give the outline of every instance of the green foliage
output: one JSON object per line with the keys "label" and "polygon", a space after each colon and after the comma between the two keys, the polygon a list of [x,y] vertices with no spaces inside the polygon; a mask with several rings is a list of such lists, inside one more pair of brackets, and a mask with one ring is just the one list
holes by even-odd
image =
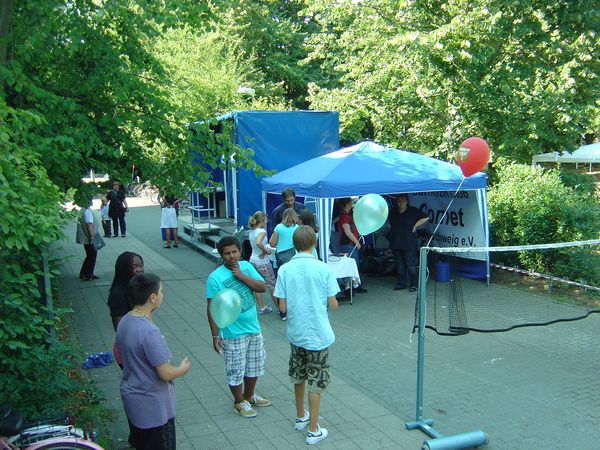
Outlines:
{"label": "green foliage", "polygon": [[585,196],[594,195],[596,188],[596,181],[594,176],[580,173],[573,170],[570,170],[562,166],[559,172],[561,180],[565,186],[569,187]]}
{"label": "green foliage", "polygon": [[[79,352],[50,338],[66,311],[46,309],[38,283],[42,274],[41,259],[49,256],[51,245],[62,238],[67,213],[60,206],[68,198],[85,207],[95,189],[80,182],[81,177],[91,166],[98,172],[108,171],[114,179],[124,179],[133,163],[160,186],[167,182],[203,187],[208,175],[203,162],[212,167],[224,163],[220,155],[234,153],[229,147],[224,150],[209,126],[197,125],[193,152],[187,124],[201,116],[244,106],[235,90],[253,69],[212,34],[201,36],[191,32],[185,21],[193,25],[210,17],[209,5],[181,0],[177,5],[149,4],[145,1],[116,0],[110,2],[45,0],[13,2],[12,10],[0,19],[0,86],[0,248],[0,281],[4,290],[0,300],[0,372],[4,375],[0,381],[0,402],[9,402],[31,415],[43,414],[47,405],[72,409],[76,404],[68,405],[64,402],[76,398],[86,406],[95,395],[69,355]],[[245,149],[235,148],[237,165],[261,172]],[[51,263],[49,278],[55,282],[57,263]],[[272,100],[260,98],[255,104],[267,106]]]}
{"label": "green foliage", "polygon": [[[512,164],[502,165],[496,164],[498,181],[488,191],[488,206],[491,243],[496,246],[540,244],[577,241],[600,238],[598,227],[600,220],[600,206],[592,194],[586,194],[564,185],[558,170],[545,170],[524,165]],[[565,276],[573,279],[599,282],[600,253],[593,253],[583,257],[566,250],[536,252],[522,252],[519,256],[518,264],[537,271]]]}
{"label": "green foliage", "polygon": [[[48,257],[50,245],[63,237],[63,230],[67,213],[60,207],[62,196],[50,177],[31,143],[34,132],[42,121],[38,115],[30,111],[9,107],[2,96],[0,100],[0,139],[2,143],[0,161],[0,252],[0,282],[2,289],[0,300],[0,361],[0,403],[8,403],[32,417],[60,410],[73,411],[73,405],[66,404],[74,395],[87,395],[93,392],[88,385],[77,378],[71,348],[53,340],[48,330],[56,329],[67,310],[62,309],[49,310],[44,304],[38,281],[44,276],[41,258]],[[55,283],[57,263],[50,261],[48,277]]]}
{"label": "green foliage", "polygon": [[213,133],[219,126],[211,119],[227,111],[251,108],[270,107],[269,100],[259,94],[250,100],[250,105],[236,92],[239,85],[247,85],[249,78],[260,79],[260,75],[253,72],[252,59],[244,59],[236,46],[228,46],[221,34],[211,33],[198,34],[188,26],[167,31],[153,41],[149,47],[163,67],[167,79],[162,88],[180,119],[187,124],[186,129],[191,132],[184,135],[185,145],[157,147],[153,152],[146,151],[147,159],[157,162],[145,172],[158,186],[168,187],[177,194],[184,194],[190,189],[200,192],[204,190],[210,175],[204,168],[224,167],[224,162],[235,154],[236,165],[262,173],[251,157],[251,153],[232,144],[229,139],[223,139],[229,132]]}
{"label": "green foliage", "polygon": [[309,97],[313,108],[340,110],[342,142],[369,138],[387,144],[449,159],[463,139],[477,134],[487,140],[494,155],[525,163],[530,161],[532,155],[555,149],[576,147],[586,133],[595,133],[598,125],[598,69],[600,38],[594,27],[600,20],[600,12],[591,1],[540,2],[536,0],[523,0],[508,2],[454,0],[421,2],[392,0],[339,1],[315,0],[307,15],[320,26],[320,32],[309,36],[307,43],[311,50],[308,59],[330,75],[328,84],[311,84]]}
{"label": "green foliage", "polygon": [[[206,172],[197,159],[189,164],[189,136],[186,125],[196,120],[209,118],[226,111],[247,106],[235,90],[250,76],[260,80],[247,56],[236,54],[235,48],[226,46],[223,36],[198,32],[198,21],[203,16],[207,22],[212,15],[207,5],[183,1],[169,7],[159,4],[150,6],[144,1],[118,0],[100,3],[90,0],[67,3],[57,0],[40,3],[29,0],[15,5],[11,19],[10,33],[4,37],[8,43],[8,63],[0,69],[6,103],[15,110],[30,112],[33,122],[21,136],[24,144],[47,170],[51,180],[64,192],[70,188],[80,188],[80,177],[92,167],[98,172],[109,172],[113,178],[125,180],[133,163],[159,186],[168,180],[174,183],[185,183],[193,189],[196,174]],[[270,100],[260,98],[256,106],[270,105]],[[186,25],[187,19],[195,28]]]}
{"label": "green foliage", "polygon": [[251,59],[255,70],[249,77],[250,86],[257,88],[257,92],[271,98],[284,97],[294,108],[308,108],[309,104],[306,99],[308,82],[321,81],[321,72],[316,64],[305,61],[307,50],[303,44],[310,35],[318,31],[316,24],[306,17],[303,10],[312,2],[305,0],[228,0],[215,2],[215,17],[213,25],[226,41],[226,45],[237,49],[244,59]]}

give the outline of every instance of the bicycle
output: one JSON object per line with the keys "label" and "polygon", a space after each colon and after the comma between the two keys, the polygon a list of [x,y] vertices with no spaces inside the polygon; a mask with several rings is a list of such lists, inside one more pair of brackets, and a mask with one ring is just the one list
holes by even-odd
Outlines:
{"label": "bicycle", "polygon": [[160,193],[159,189],[156,186],[148,184],[150,185],[146,186],[142,192],[142,196],[149,199],[155,204],[159,204],[161,199]]}
{"label": "bicycle", "polygon": [[18,411],[14,410],[8,405],[1,405],[0,410],[0,449],[20,450],[105,450],[90,439],[93,438],[82,430],[73,426],[72,418],[66,418],[39,420],[28,424],[24,423],[23,415]]}
{"label": "bicycle", "polygon": [[127,184],[127,185],[125,188],[125,190],[128,196],[138,196],[134,193],[136,192],[136,188],[139,186],[139,182],[134,180]]}

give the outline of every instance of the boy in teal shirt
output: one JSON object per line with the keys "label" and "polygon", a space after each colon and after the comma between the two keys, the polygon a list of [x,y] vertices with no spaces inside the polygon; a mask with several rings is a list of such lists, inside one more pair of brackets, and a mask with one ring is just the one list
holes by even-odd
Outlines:
{"label": "boy in teal shirt", "polygon": [[[221,239],[218,244],[218,251],[224,263],[209,275],[206,284],[207,308],[207,316],[212,335],[213,347],[216,352],[224,357],[226,378],[234,398],[234,411],[246,418],[255,417],[257,413],[254,407],[266,407],[272,403],[255,393],[255,387],[258,377],[264,374],[264,364],[266,356],[253,292],[265,293],[266,285],[263,279],[249,262],[241,260],[241,246],[237,238],[230,235]],[[224,328],[218,328],[211,315],[210,306],[212,298],[219,292],[226,288],[234,289],[240,296],[242,301],[242,310],[235,322]]]}

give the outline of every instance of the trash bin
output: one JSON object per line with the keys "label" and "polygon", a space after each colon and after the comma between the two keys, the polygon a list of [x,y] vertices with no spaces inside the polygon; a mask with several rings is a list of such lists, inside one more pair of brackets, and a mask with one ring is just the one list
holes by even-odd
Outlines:
{"label": "trash bin", "polygon": [[449,262],[437,262],[436,265],[436,273],[435,278],[436,282],[438,282],[445,283],[450,282],[451,277],[450,274],[450,267]]}

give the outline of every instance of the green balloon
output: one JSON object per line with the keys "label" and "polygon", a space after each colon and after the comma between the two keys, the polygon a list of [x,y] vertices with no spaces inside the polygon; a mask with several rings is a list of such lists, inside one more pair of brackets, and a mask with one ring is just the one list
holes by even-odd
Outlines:
{"label": "green balloon", "polygon": [[389,211],[387,202],[381,195],[375,194],[367,194],[359,199],[354,207],[353,218],[357,229],[361,235],[366,235],[378,230],[384,225],[387,219]]}
{"label": "green balloon", "polygon": [[226,288],[220,291],[212,298],[210,306],[210,311],[212,318],[219,328],[225,328],[232,324],[240,315],[242,308],[241,296],[233,289]]}

